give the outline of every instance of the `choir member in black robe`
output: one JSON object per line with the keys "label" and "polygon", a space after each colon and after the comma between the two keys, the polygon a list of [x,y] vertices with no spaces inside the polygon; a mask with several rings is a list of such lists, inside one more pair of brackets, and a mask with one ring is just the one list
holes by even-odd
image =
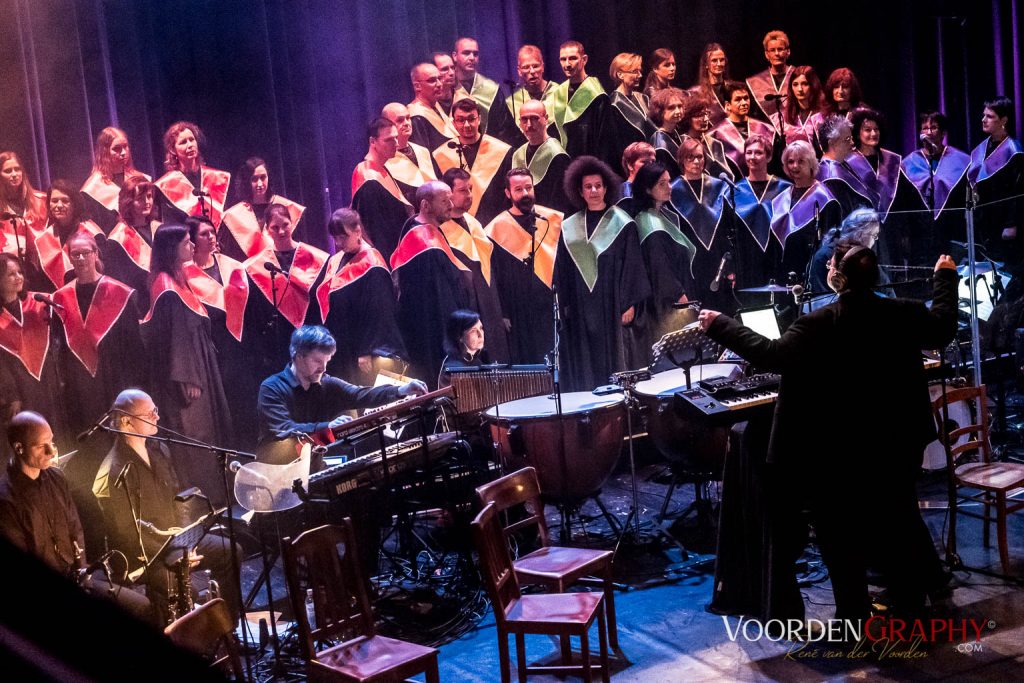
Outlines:
{"label": "choir member in black robe", "polygon": [[469,212],[484,225],[501,211],[505,203],[503,192],[503,179],[511,167],[512,150],[510,146],[495,137],[480,133],[480,122],[479,105],[471,98],[465,98],[456,101],[453,111],[453,123],[459,135],[455,149],[445,144],[434,150],[433,155],[442,174],[452,168],[462,168],[470,173],[473,198],[473,203]]}
{"label": "choir member in black robe", "polygon": [[789,75],[784,110],[785,140],[787,144],[796,140],[803,140],[811,143],[818,151],[819,147],[816,137],[816,123],[824,104],[823,88],[820,79],[812,67],[808,66],[794,67]]}
{"label": "choir member in black robe", "polygon": [[287,208],[282,205],[271,205],[266,212],[266,231],[273,243],[272,247],[247,260],[243,265],[249,278],[250,299],[246,307],[246,346],[254,356],[253,361],[257,367],[257,377],[265,377],[278,371],[287,364],[289,356],[288,345],[292,332],[310,320],[318,320],[311,306],[311,292],[328,258],[327,253],[313,246],[293,239],[293,229]]}
{"label": "choir member in black robe", "polygon": [[453,94],[453,102],[469,96],[479,104],[480,124],[480,131],[505,142],[510,145],[518,141],[517,124],[504,104],[505,96],[499,84],[478,72],[480,54],[478,42],[474,38],[460,37],[455,42],[452,56],[455,68],[456,88]]}
{"label": "choir member in black robe", "polygon": [[797,282],[805,284],[808,280],[809,264],[812,256],[820,245],[821,237],[831,229],[839,225],[844,215],[838,201],[824,183],[815,179],[818,170],[813,148],[806,141],[798,140],[788,144],[783,154],[783,165],[793,185],[775,197],[772,203],[772,233],[783,250],[781,266],[776,278],[781,282],[788,282],[789,273],[794,273]]}
{"label": "choir member in black robe", "polygon": [[444,354],[445,324],[452,311],[474,306],[471,271],[455,255],[439,226],[450,218],[452,208],[451,189],[441,181],[429,181],[417,190],[419,213],[409,219],[403,230],[403,237],[390,262],[398,290],[398,321],[412,365],[411,373],[436,388],[436,380]]}
{"label": "choir member in black robe", "polygon": [[863,104],[862,90],[856,75],[850,68],[841,67],[832,71],[826,81],[823,89],[824,105],[816,124],[833,115],[848,118],[851,113]]}
{"label": "choir member in black robe", "polygon": [[668,207],[671,194],[671,180],[668,170],[655,160],[642,166],[636,173],[633,197],[619,203],[631,214],[637,227],[644,263],[651,291],[649,298],[640,304],[630,330],[633,338],[630,367],[640,367],[650,363],[651,346],[667,333],[681,329],[688,322],[686,310],[673,308],[673,304],[688,302],[688,292],[693,293],[692,261],[696,253],[696,245],[681,231],[679,216]]}
{"label": "choir member in black robe", "polygon": [[3,150],[0,155],[0,212],[9,216],[0,222],[0,251],[14,254],[23,259],[33,260],[31,252],[31,232],[42,230],[47,221],[47,210],[45,193],[35,190],[17,153]]}
{"label": "choir member in black robe", "polygon": [[640,90],[642,71],[642,57],[634,53],[621,53],[615,56],[610,65],[609,72],[614,88],[610,96],[609,116],[612,122],[611,127],[616,139],[615,148],[620,154],[630,144],[647,140],[654,132],[654,126],[648,117],[649,105],[649,97]]}
{"label": "choir member in black robe", "polygon": [[687,99],[682,90],[670,87],[659,90],[652,99],[650,111],[651,119],[658,128],[649,136],[649,143],[656,149],[656,158],[669,172],[672,177],[677,177],[681,172],[676,159],[682,141],[684,114]]}
{"label": "choir member in black robe", "polygon": [[217,352],[225,394],[233,417],[231,440],[239,448],[249,449],[255,446],[256,422],[256,396],[259,385],[253,354],[247,353],[245,331],[246,310],[250,295],[249,280],[242,263],[218,251],[217,231],[206,217],[191,216],[186,222],[195,250],[193,260],[183,266],[189,286],[203,303],[210,318],[212,339]]}
{"label": "choir member in black robe", "polygon": [[743,243],[752,248],[737,250],[736,274],[738,288],[762,286],[777,276],[782,255],[780,244],[771,238],[771,225],[773,218],[772,203],[776,197],[793,185],[787,181],[769,174],[768,168],[773,150],[771,142],[755,132],[745,142],[745,160],[749,171],[747,176],[735,185],[732,196],[735,215],[739,222],[737,229],[744,237]]}
{"label": "choir member in black robe", "polygon": [[205,166],[199,143],[204,142],[202,132],[195,123],[180,121],[171,125],[164,134],[165,166],[167,172],[154,183],[163,196],[163,207],[167,212],[164,219],[173,216],[182,221],[189,215],[206,215],[216,227],[220,225],[225,207],[231,176],[228,172]]}
{"label": "choir member in black robe", "polygon": [[[1024,246],[1024,152],[1021,142],[1013,137],[1013,102],[1004,96],[985,102],[982,120],[982,130],[988,136],[971,153],[971,161],[967,174],[978,195],[978,208],[974,215],[978,242],[984,245],[990,258],[1004,262],[1009,273],[1017,279],[1023,274]],[[1021,286],[1018,280],[1015,288]]]}
{"label": "choir member in black robe", "polygon": [[[158,231],[154,240],[149,311],[142,325],[143,338],[147,348],[149,364],[149,385],[153,397],[160,407],[161,417],[168,427],[207,444],[226,445],[230,434],[231,417],[224,390],[209,315],[205,306],[189,285],[184,268],[193,259],[194,247],[185,226],[165,224]],[[216,460],[206,452],[194,451],[182,456],[189,458],[189,470],[194,480],[212,500],[223,503],[223,488]]]}
{"label": "choir member in black robe", "polygon": [[268,206],[272,204],[282,204],[288,208],[293,226],[298,226],[306,207],[273,192],[275,185],[270,176],[266,162],[261,157],[249,157],[234,177],[236,195],[242,199],[225,211],[217,236],[218,252],[238,262],[242,262],[269,247],[271,242],[264,232],[264,215]]}
{"label": "choir member in black robe", "polygon": [[704,99],[708,104],[708,114],[711,127],[715,126],[727,116],[724,107],[726,100],[723,90],[725,82],[730,80],[727,55],[721,45],[717,43],[709,43],[703,48],[698,70],[697,83],[690,88],[691,95],[698,96]]}
{"label": "choir member in black robe", "polygon": [[586,71],[588,57],[582,44],[576,41],[567,41],[560,46],[559,59],[566,80],[557,86],[553,99],[553,122],[561,144],[572,159],[585,154],[595,156],[613,164],[617,162],[621,152],[615,150],[609,115],[610,100],[596,77],[588,77]]}
{"label": "choir member in black robe", "polygon": [[32,243],[35,260],[31,267],[34,273],[32,288],[41,291],[54,291],[64,285],[70,276],[72,265],[67,252],[67,242],[71,236],[80,231],[94,235],[101,244],[106,239],[99,225],[91,220],[84,218],[80,196],[67,181],[59,179],[52,182],[47,192],[48,219],[47,224],[43,231],[35,233]]}
{"label": "choir member in black robe", "polygon": [[512,362],[517,364],[540,363],[553,347],[552,282],[561,231],[562,213],[536,204],[531,174],[525,169],[512,169],[506,177],[506,195],[512,205],[485,227],[485,233],[496,245],[492,255],[492,270],[509,332]]}
{"label": "choir member in black robe", "polygon": [[371,122],[368,128],[368,151],[366,157],[355,167],[352,177],[352,208],[365,217],[368,236],[386,258],[390,257],[399,242],[401,228],[412,212],[415,188],[407,185],[404,192],[386,166],[386,162],[396,156],[398,145],[397,126],[388,119],[379,116]]}
{"label": "choir member in black robe", "polygon": [[608,382],[611,374],[627,369],[627,326],[632,324],[638,306],[650,296],[650,289],[635,226],[629,214],[617,205],[620,180],[608,166],[594,157],[585,156],[573,161],[566,175],[565,190],[580,210],[562,222],[562,235],[554,275],[561,315],[560,354],[564,371],[562,385],[567,391],[586,391]]}
{"label": "choir member in black robe", "polygon": [[750,93],[745,84],[735,81],[727,81],[723,88],[725,103],[726,117],[709,132],[710,136],[722,142],[727,157],[732,168],[732,177],[737,178],[745,177],[747,173],[744,148],[746,140],[753,134],[761,135],[772,144],[775,138],[775,132],[772,127],[748,116],[750,108]]}
{"label": "choir member in black robe", "polygon": [[381,116],[393,122],[397,129],[397,153],[391,158],[386,160],[384,164],[391,175],[398,184],[404,196],[414,196],[415,189],[428,180],[436,179],[439,174],[429,149],[411,141],[413,129],[411,116],[407,107],[402,103],[392,102],[382,107]]}
{"label": "choir member in black robe", "polygon": [[675,54],[668,48],[657,48],[648,57],[649,71],[644,82],[643,92],[649,98],[653,97],[654,93],[663,88],[672,87],[677,71],[677,63]]}
{"label": "choir member in black robe", "polygon": [[543,103],[537,100],[531,100],[522,104],[519,110],[519,126],[528,141],[514,151],[511,164],[512,168],[528,168],[533,179],[536,201],[542,205],[564,212],[571,206],[564,194],[563,183],[565,172],[571,160],[556,138],[548,136],[549,119]]}
{"label": "choir member in black robe", "polygon": [[18,257],[3,252],[0,256],[0,415],[4,428],[13,416],[23,410],[32,410],[45,416],[53,426],[58,446],[64,451],[75,441],[68,427],[59,373],[60,338],[51,334],[51,315],[49,307],[24,289],[25,279]]}
{"label": "choir member in black robe", "polygon": [[924,214],[915,214],[917,228],[912,234],[928,233],[930,237],[924,241],[943,254],[950,252],[950,240],[964,241],[965,223],[963,213],[956,210],[964,208],[966,195],[966,176],[970,161],[969,154],[946,144],[947,117],[939,111],[925,111],[918,118],[921,147],[902,158],[901,165],[903,172],[916,192],[916,202],[910,203],[909,209],[929,212]]}
{"label": "choir member in black robe", "polygon": [[508,363],[510,358],[509,341],[497,285],[494,278],[492,266],[492,255],[494,246],[481,225],[468,211],[472,203],[471,180],[470,175],[461,169],[453,168],[444,173],[443,180],[452,190],[452,217],[439,226],[454,254],[472,273],[473,300],[487,334],[490,358],[497,362]]}
{"label": "choir member in black robe", "polygon": [[155,186],[142,176],[133,176],[125,181],[119,196],[120,219],[101,247],[102,260],[104,264],[104,273],[126,284],[135,290],[139,299],[140,310],[149,310],[149,288],[148,284],[153,236],[161,224],[159,208],[155,200]]}
{"label": "choir member in black robe", "polygon": [[143,175],[147,180],[151,180],[150,176],[143,174],[135,168],[127,135],[123,130],[115,127],[106,127],[97,136],[94,148],[94,164],[90,175],[80,189],[84,204],[85,216],[99,225],[105,236],[113,229],[118,220],[120,190],[126,180],[135,175]]}
{"label": "choir member in black robe", "polygon": [[644,165],[656,160],[656,149],[647,142],[636,142],[626,147],[622,154],[621,166],[626,180],[621,184],[620,193],[624,200],[632,195],[632,184],[639,169]]}
{"label": "choir member in black robe", "polygon": [[709,134],[711,127],[708,101],[698,95],[692,95],[687,98],[684,106],[680,128],[684,138],[690,138],[700,142],[704,150],[705,162],[705,169],[710,176],[717,178],[724,172],[731,180],[736,180],[733,169],[727,157],[724,144],[719,140],[714,138]]}
{"label": "choir member in black robe", "polygon": [[791,77],[793,73],[793,67],[788,64],[791,50],[788,35],[782,31],[772,30],[767,33],[763,40],[764,54],[769,66],[764,70],[746,79],[746,84],[750,91],[754,100],[751,114],[771,123],[780,135],[784,132],[784,118],[781,113]]}
{"label": "choir member in black robe", "polygon": [[438,102],[442,110],[446,112],[450,112],[454,101],[455,91],[457,87],[455,62],[450,52],[440,51],[436,51],[431,54],[431,58],[439,73],[443,87],[443,92]]}
{"label": "choir member in black robe", "polygon": [[74,271],[74,279],[53,293],[53,301],[61,306],[56,317],[56,332],[62,340],[60,372],[65,384],[65,397],[68,405],[76,407],[68,412],[69,426],[74,433],[80,432],[96,422],[121,390],[130,387],[142,387],[147,380],[144,364],[145,352],[140,334],[139,321],[143,313],[139,310],[137,293],[126,285],[98,271],[99,251],[95,237],[87,232],[79,232],[70,238],[67,245]]}
{"label": "choir member in black robe", "polygon": [[327,367],[329,373],[354,384],[372,385],[377,371],[388,366],[394,358],[404,359],[409,358],[396,321],[397,304],[390,270],[381,253],[365,240],[360,215],[352,209],[343,208],[334,211],[327,228],[334,241],[336,253],[329,259],[315,290],[320,319],[336,340],[336,351]]}
{"label": "choir member in black robe", "polygon": [[849,162],[849,158],[855,149],[851,126],[846,118],[838,116],[828,116],[818,128],[818,138],[824,150],[816,178],[823,182],[832,194],[839,201],[844,217],[858,207],[874,208],[878,203],[878,195],[867,184],[867,178],[859,175]]}
{"label": "choir member in black robe", "polygon": [[717,307],[735,309],[729,274],[736,272],[731,264],[734,236],[730,232],[734,226],[726,214],[728,183],[703,173],[705,156],[702,144],[691,138],[685,138],[680,148],[678,161],[683,174],[672,182],[670,204],[682,219],[680,226],[683,233],[697,248],[693,259],[694,291],[691,296],[703,302],[715,301]]}
{"label": "choir member in black robe", "polygon": [[[520,84],[505,101],[513,121],[519,121],[519,108],[524,104],[532,100],[541,101],[545,108],[549,122],[554,122],[554,95],[557,88],[557,84],[544,78],[545,66],[543,56],[539,48],[534,45],[527,44],[520,47],[517,54],[517,69]],[[514,146],[519,146],[526,141],[521,133],[515,138],[515,142],[509,142]]]}
{"label": "choir member in black robe", "polygon": [[413,129],[410,140],[432,151],[456,137],[449,114],[440,106],[439,101],[443,94],[444,86],[439,72],[436,66],[429,62],[422,62],[413,66],[410,72],[414,97],[408,106]]}

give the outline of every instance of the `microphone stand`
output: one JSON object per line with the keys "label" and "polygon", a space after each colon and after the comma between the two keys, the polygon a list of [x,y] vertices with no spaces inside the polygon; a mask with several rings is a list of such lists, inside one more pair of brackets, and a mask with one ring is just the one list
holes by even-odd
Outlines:
{"label": "microphone stand", "polygon": [[563,543],[571,541],[570,511],[566,506],[568,478],[569,474],[566,454],[565,431],[560,383],[560,335],[561,317],[557,286],[552,283],[553,317],[554,345],[549,357],[548,369],[552,377],[555,412],[559,427],[560,446],[559,451],[559,467],[561,482],[560,498],[561,524],[561,537]]}
{"label": "microphone stand", "polygon": [[[814,256],[820,248],[824,237],[822,233],[820,222],[820,209],[819,204],[816,200],[814,207],[814,227],[809,258],[805,267],[804,280],[804,285],[805,291],[810,291],[811,285],[811,272]],[[803,306],[801,302],[796,315],[801,315],[803,311]]]}

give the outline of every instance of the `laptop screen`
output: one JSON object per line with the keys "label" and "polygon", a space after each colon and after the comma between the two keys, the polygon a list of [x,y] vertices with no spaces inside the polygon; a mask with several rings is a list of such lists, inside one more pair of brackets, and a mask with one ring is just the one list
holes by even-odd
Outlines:
{"label": "laptop screen", "polygon": [[745,326],[766,337],[775,341],[781,337],[781,332],[773,306],[759,309],[751,309],[743,311],[738,314],[739,321]]}

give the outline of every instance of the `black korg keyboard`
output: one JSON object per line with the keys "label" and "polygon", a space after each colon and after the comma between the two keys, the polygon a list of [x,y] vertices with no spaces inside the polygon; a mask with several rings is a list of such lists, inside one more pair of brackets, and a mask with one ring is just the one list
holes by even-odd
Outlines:
{"label": "black korg keyboard", "polygon": [[772,405],[777,398],[780,376],[776,374],[766,373],[733,380],[718,378],[696,383],[691,390],[682,390],[675,393],[677,410],[683,415],[690,418],[705,418],[717,423],[733,423],[749,419],[749,415],[755,408]]}

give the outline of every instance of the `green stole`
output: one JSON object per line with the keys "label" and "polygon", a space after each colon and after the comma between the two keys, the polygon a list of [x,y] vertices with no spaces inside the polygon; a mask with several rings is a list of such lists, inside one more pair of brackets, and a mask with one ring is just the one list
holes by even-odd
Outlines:
{"label": "green stole", "polygon": [[562,226],[562,235],[569,253],[588,288],[592,292],[598,278],[598,261],[602,253],[610,247],[621,232],[632,220],[628,213],[616,205],[612,205],[605,211],[589,240],[587,234],[586,211],[581,211],[564,220]]}
{"label": "green stole", "polygon": [[544,179],[552,161],[560,154],[567,154],[555,138],[548,137],[536,151],[528,165],[526,160],[528,143],[521,146],[513,152],[512,163],[512,168],[528,168],[531,174],[535,186]]}
{"label": "green stole", "polygon": [[[527,102],[534,99],[525,88],[520,86],[511,95],[505,99],[505,104],[509,111],[513,116],[516,124],[518,125],[518,115],[520,107]],[[555,93],[558,85],[551,81],[547,81],[545,88],[541,96],[540,101],[544,104],[549,120],[554,122],[554,105]]]}
{"label": "green stole", "polygon": [[596,98],[605,93],[600,83],[596,77],[591,76],[585,79],[576,90],[570,100],[568,96],[569,80],[565,81],[557,86],[554,95],[554,119],[563,148],[567,145],[567,135],[565,131],[565,125],[579,118]]}
{"label": "green stole", "polygon": [[696,246],[681,231],[678,217],[672,212],[663,210],[656,213],[653,208],[638,213],[633,219],[637,225],[639,239],[641,244],[654,233],[660,231],[664,232],[675,242],[686,249],[689,255],[691,274],[693,261],[696,253]]}
{"label": "green stole", "polygon": [[459,85],[453,96],[453,103],[465,97],[472,97],[480,107],[480,131],[486,133],[489,113],[499,93],[499,84],[475,72],[471,91],[467,93],[464,87]]}

